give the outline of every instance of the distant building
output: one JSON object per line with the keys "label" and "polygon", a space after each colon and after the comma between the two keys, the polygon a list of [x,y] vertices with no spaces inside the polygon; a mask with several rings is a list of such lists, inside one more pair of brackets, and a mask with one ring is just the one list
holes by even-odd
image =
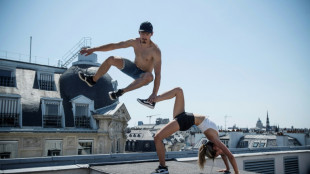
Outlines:
{"label": "distant building", "polygon": [[69,69],[35,64],[9,60],[0,59],[0,158],[16,158],[69,155],[116,153],[125,151],[126,136],[124,131],[127,126],[130,116],[124,104],[117,100],[113,101],[108,97],[108,92],[116,89],[117,83],[107,74],[100,78],[96,85],[91,88],[80,80],[77,73],[81,70],[91,74],[95,73],[99,66],[96,55],[94,54],[86,57],[79,55],[79,60],[73,63]]}
{"label": "distant building", "polygon": [[153,133],[149,130],[131,130],[131,132],[129,133],[127,133],[127,137],[125,150],[128,152],[155,152],[156,150],[154,142],[154,133]]}
{"label": "distant building", "polygon": [[[137,124],[139,125],[132,128],[131,127],[131,132],[127,133],[126,151],[131,152],[141,152],[156,151],[155,147],[155,145],[153,149],[154,141],[154,137],[158,130],[159,130],[164,127],[168,122],[169,124],[169,119],[165,119],[159,118],[156,120],[156,124]],[[199,135],[200,131],[196,126],[192,126],[189,130],[185,131],[178,131],[165,139],[163,141],[166,151],[179,151],[193,145],[200,140],[202,136]]]}
{"label": "distant building", "polygon": [[262,121],[259,119],[261,118],[259,118],[256,124],[256,128],[261,130],[262,129],[264,128]]}
{"label": "distant building", "polygon": [[238,144],[237,148],[254,148],[273,147],[292,146],[301,146],[301,145],[298,140],[292,137],[285,135],[268,135],[259,134],[255,135],[246,135],[241,138]]}

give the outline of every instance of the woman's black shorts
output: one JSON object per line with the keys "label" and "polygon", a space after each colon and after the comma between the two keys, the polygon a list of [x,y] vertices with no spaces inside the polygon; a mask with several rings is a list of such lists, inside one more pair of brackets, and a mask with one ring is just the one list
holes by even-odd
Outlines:
{"label": "woman's black shorts", "polygon": [[194,115],[191,113],[184,112],[178,115],[174,118],[178,123],[180,128],[180,131],[184,131],[188,130],[191,126],[193,126],[195,122],[194,121]]}

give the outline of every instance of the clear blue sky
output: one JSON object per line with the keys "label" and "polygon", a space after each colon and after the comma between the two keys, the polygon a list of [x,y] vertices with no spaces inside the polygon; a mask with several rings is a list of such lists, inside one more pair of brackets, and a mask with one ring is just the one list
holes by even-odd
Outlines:
{"label": "clear blue sky", "polygon": [[[47,58],[39,61],[47,61],[48,57],[50,64],[54,64],[83,37],[92,37],[92,47],[138,37],[138,28],[141,22],[146,21],[152,22],[154,29],[153,41],[158,44],[162,52],[162,76],[159,94],[175,87],[183,87],[186,100],[186,111],[207,115],[219,125],[224,126],[224,115],[231,116],[227,118],[227,127],[235,124],[240,127],[255,127],[256,122],[260,117],[265,126],[267,109],[269,113],[271,125],[279,125],[285,127],[309,128],[310,116],[310,0],[267,0],[253,1],[239,0],[233,1],[199,0],[192,1],[168,0],[151,1],[147,0],[126,0],[120,1],[96,0],[48,0],[44,1],[34,0],[21,1],[13,0],[0,0],[0,50],[29,54],[29,37],[33,37],[32,55]],[[173,101],[167,101],[157,104],[155,109],[151,110],[135,102],[137,97],[146,98],[151,94],[153,83],[151,84],[123,96],[120,101],[125,103],[132,117],[129,126],[134,126],[139,121],[150,122],[146,116],[160,114],[152,118],[153,123],[157,117],[172,119],[172,113]],[[134,53],[132,48],[98,53],[98,60],[101,64],[108,56],[114,55],[134,59]],[[133,80],[112,67],[109,72],[112,78],[118,80],[120,88],[125,87]]]}

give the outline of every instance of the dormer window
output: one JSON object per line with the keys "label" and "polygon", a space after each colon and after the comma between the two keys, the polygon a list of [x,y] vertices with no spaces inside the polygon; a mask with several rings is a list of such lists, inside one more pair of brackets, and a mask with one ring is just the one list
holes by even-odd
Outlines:
{"label": "dormer window", "polygon": [[39,89],[44,90],[50,91],[54,91],[56,90],[55,85],[54,78],[54,74],[50,73],[46,73],[40,72],[38,74],[38,81]]}
{"label": "dormer window", "polygon": [[15,94],[0,94],[0,127],[21,127],[21,111],[20,96]]}
{"label": "dormer window", "polygon": [[85,104],[77,103],[75,105],[75,126],[77,127],[86,128],[90,128],[90,123],[89,108],[89,104]]}
{"label": "dormer window", "polygon": [[59,128],[64,127],[64,121],[62,109],[62,99],[48,98],[43,98],[42,101],[42,107],[43,123],[43,127],[48,128],[46,127],[53,128]]}
{"label": "dormer window", "polygon": [[16,86],[15,69],[4,68],[0,67],[0,86],[11,87],[16,87]]}
{"label": "dormer window", "polygon": [[72,99],[71,98],[72,106],[73,115],[74,117],[75,127],[80,128],[86,128],[97,129],[96,120],[91,116],[91,112],[89,112],[94,110],[94,101],[89,99],[86,97],[82,95],[80,95],[76,97]]}

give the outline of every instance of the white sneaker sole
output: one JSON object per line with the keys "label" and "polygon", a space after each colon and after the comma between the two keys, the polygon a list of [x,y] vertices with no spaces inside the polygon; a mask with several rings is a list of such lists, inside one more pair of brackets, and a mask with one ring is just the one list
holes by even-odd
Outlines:
{"label": "white sneaker sole", "polygon": [[78,74],[78,75],[80,79],[86,83],[89,87],[93,87],[94,86],[89,83],[84,79],[83,78],[81,75],[80,71]]}
{"label": "white sneaker sole", "polygon": [[111,94],[114,92],[109,92],[109,96],[111,100],[115,100],[114,97],[113,99]]}

